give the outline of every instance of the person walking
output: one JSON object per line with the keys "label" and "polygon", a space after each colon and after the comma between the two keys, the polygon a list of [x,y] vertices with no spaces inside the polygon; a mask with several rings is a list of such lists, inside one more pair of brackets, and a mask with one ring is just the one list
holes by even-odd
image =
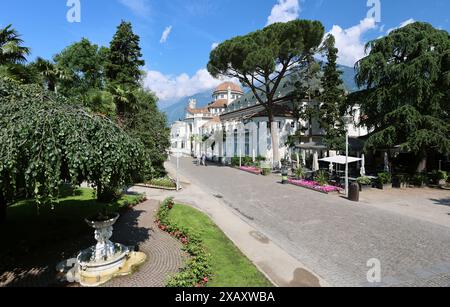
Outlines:
{"label": "person walking", "polygon": [[203,166],[207,167],[205,166],[207,166],[206,161],[206,154],[203,154],[202,158]]}

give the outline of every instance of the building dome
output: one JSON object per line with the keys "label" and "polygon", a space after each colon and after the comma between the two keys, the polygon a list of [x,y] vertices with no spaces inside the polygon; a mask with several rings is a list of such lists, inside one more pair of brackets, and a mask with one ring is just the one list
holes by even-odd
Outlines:
{"label": "building dome", "polygon": [[232,82],[225,82],[221,84],[214,90],[214,94],[221,92],[227,92],[229,88],[230,88],[232,92],[241,94],[245,94],[244,93],[241,87],[241,86],[238,85]]}

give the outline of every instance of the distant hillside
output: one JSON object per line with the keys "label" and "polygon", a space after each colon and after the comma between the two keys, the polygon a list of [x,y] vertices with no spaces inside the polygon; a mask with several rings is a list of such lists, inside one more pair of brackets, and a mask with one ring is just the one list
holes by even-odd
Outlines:
{"label": "distant hillside", "polygon": [[356,75],[354,68],[346,66],[339,65],[339,71],[340,69],[343,73],[342,75],[342,79],[346,88],[349,92],[353,92],[358,90],[358,88],[355,82],[355,73]]}
{"label": "distant hillside", "polygon": [[[188,103],[188,99],[192,98],[197,100],[197,107],[203,107],[212,101],[212,93],[213,89],[205,92],[197,94],[191,97],[187,98],[183,98],[167,107],[160,106],[161,111],[167,114],[169,125],[185,117],[186,109]],[[358,89],[354,80],[355,74],[354,68],[349,67],[345,66],[339,66],[339,69],[343,72],[342,77],[345,86],[348,91],[351,92],[358,90]]]}
{"label": "distant hillside", "polygon": [[197,107],[204,107],[212,101],[212,95],[213,89],[205,92],[197,94],[191,97],[187,98],[182,98],[177,102],[167,107],[160,107],[161,111],[165,113],[168,118],[169,124],[184,118],[186,114],[186,108],[188,104],[188,98],[192,98],[197,100]]}

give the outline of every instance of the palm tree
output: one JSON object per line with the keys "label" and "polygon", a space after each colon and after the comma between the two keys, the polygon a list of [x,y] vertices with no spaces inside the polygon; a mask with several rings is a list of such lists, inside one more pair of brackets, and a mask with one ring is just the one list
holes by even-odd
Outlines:
{"label": "palm tree", "polygon": [[18,33],[15,29],[12,29],[12,25],[8,25],[6,28],[0,29],[0,65],[15,64],[22,63],[26,62],[26,56],[30,54],[30,48],[22,46],[23,41]]}
{"label": "palm tree", "polygon": [[57,93],[57,83],[60,81],[70,81],[72,77],[71,77],[70,73],[65,70],[60,68],[52,62],[48,60],[38,57],[34,63],[32,64],[41,76],[45,84],[46,88],[50,91]]}

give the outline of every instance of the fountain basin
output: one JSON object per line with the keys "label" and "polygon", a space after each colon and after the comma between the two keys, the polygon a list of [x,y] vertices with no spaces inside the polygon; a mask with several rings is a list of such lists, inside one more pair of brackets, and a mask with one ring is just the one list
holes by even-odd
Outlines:
{"label": "fountain basin", "polygon": [[82,286],[93,287],[102,285],[117,276],[123,276],[131,274],[135,266],[142,264],[146,259],[146,255],[138,252],[132,252],[134,248],[129,248],[121,244],[110,242],[113,232],[113,226],[119,218],[119,214],[115,213],[110,215],[100,215],[86,219],[86,223],[95,230],[95,238],[98,244],[80,252],[76,259],[65,261],[58,265],[57,269],[63,277],[63,278],[70,282],[74,281],[79,282]]}

